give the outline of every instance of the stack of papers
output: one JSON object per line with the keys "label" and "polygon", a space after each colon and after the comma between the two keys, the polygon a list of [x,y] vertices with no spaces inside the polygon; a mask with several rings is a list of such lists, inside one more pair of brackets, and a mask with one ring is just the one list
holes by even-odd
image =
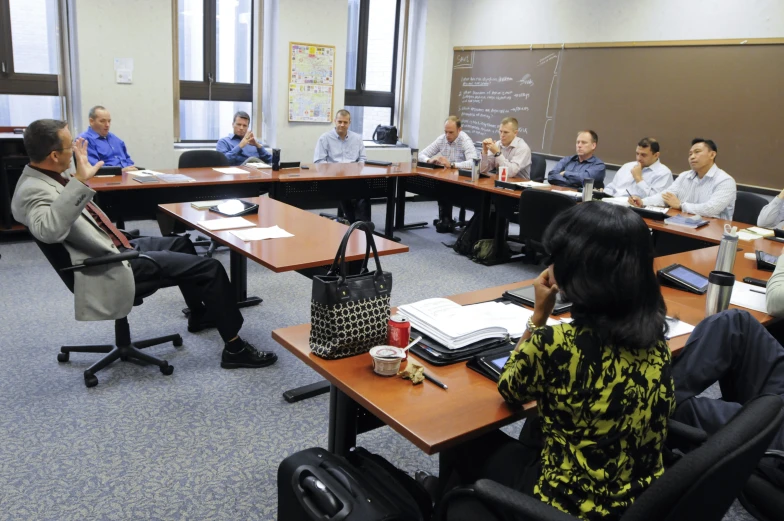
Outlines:
{"label": "stack of papers", "polygon": [[237,230],[232,230],[229,232],[245,242],[251,241],[262,240],[268,239],[293,237],[294,235],[280,228],[276,225],[268,228],[249,228]]}
{"label": "stack of papers", "polygon": [[225,230],[239,228],[252,227],[256,226],[256,224],[241,217],[231,217],[220,219],[198,221],[197,224],[206,229],[212,231]]}
{"label": "stack of papers", "polygon": [[755,286],[743,282],[735,281],[730,300],[730,304],[762,312],[767,314],[766,301],[766,288]]}
{"label": "stack of papers", "polygon": [[532,181],[526,181],[522,182],[518,182],[512,183],[519,186],[527,188],[537,188],[549,186],[548,184],[540,182]]}
{"label": "stack of papers", "polygon": [[263,162],[249,162],[244,164],[244,166],[252,167],[258,169],[272,169],[271,165],[267,164]]}
{"label": "stack of papers", "polygon": [[[601,201],[609,203],[627,207],[631,206],[628,202],[628,196],[620,196],[618,197],[608,197],[601,199]],[[648,206],[643,206],[644,210],[649,211],[665,214],[669,211],[670,207]]]}
{"label": "stack of papers", "polygon": [[222,203],[226,201],[222,200],[208,200],[206,201],[195,201],[190,203],[193,208],[200,210],[205,210]]}
{"label": "stack of papers", "polygon": [[751,227],[744,230],[739,230],[737,233],[739,239],[746,241],[753,241],[761,238],[773,236],[775,231],[768,229],[756,227]]}
{"label": "stack of papers", "polygon": [[231,175],[244,174],[248,174],[248,171],[240,168],[234,167],[226,167],[222,168],[214,168],[212,169],[223,174]]}
{"label": "stack of papers", "polygon": [[[520,306],[498,302],[491,302],[462,306],[444,298],[433,298],[398,307],[398,312],[409,320],[414,328],[435,340],[449,349],[458,349],[482,340],[493,338],[503,338],[508,335],[516,339],[524,333],[527,320],[534,312]],[[548,325],[558,324],[558,320],[548,319]]]}
{"label": "stack of papers", "polygon": [[154,172],[153,174],[159,179],[163,181],[169,183],[173,183],[192,182],[195,180],[188,176],[181,174],[170,174],[160,173]]}
{"label": "stack of papers", "polygon": [[683,214],[679,214],[668,218],[664,220],[664,224],[682,226],[695,229],[708,224],[708,221],[702,219],[698,216],[694,216],[691,218]]}
{"label": "stack of papers", "polygon": [[679,319],[667,316],[666,321],[667,326],[669,326],[669,330],[666,336],[668,340],[676,337],[691,333],[695,328],[695,326],[679,320]]}

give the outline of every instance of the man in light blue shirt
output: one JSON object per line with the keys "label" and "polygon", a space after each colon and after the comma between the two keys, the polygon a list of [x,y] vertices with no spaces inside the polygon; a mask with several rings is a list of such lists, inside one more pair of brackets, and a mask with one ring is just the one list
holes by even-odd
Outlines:
{"label": "man in light blue shirt", "polygon": [[578,132],[576,143],[576,155],[567,156],[560,160],[548,174],[548,181],[551,185],[564,186],[578,189],[582,187],[586,179],[593,179],[595,183],[594,188],[602,188],[606,171],[606,167],[602,160],[595,156],[594,152],[598,144],[598,134],[592,130],[583,130]]}
{"label": "man in light blue shirt", "polygon": [[88,159],[92,165],[102,160],[105,166],[121,166],[123,172],[138,170],[128,153],[124,142],[114,134],[110,133],[111,117],[109,111],[102,106],[98,105],[89,110],[89,128],[79,136],[87,141]]}
{"label": "man in light blue shirt", "polygon": [[636,150],[636,161],[624,164],[617,172],[612,181],[604,190],[608,195],[619,196],[635,195],[643,198],[663,192],[673,181],[671,170],[659,161],[660,151],[660,145],[655,139],[646,137],[638,142]]}
{"label": "man in light blue shirt", "polygon": [[[349,130],[351,119],[350,113],[345,108],[336,112],[335,121],[335,128],[323,134],[317,142],[314,157],[314,163],[341,163],[362,162],[366,160],[365,147],[361,136]],[[352,223],[358,220],[363,221],[371,221],[370,199],[363,198],[355,200],[342,200],[341,205],[345,218]]]}
{"label": "man in light blue shirt", "polygon": [[227,158],[231,166],[236,166],[244,164],[249,158],[257,158],[265,163],[270,164],[272,158],[270,153],[264,150],[261,144],[257,141],[253,132],[249,129],[250,117],[245,111],[239,111],[234,115],[233,122],[233,134],[220,139],[216,146],[216,150],[224,154]]}

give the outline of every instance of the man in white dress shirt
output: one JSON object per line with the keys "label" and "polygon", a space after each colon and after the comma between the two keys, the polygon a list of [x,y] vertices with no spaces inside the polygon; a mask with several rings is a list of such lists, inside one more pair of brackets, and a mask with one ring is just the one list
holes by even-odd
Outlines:
{"label": "man in white dress shirt", "polygon": [[508,177],[519,177],[526,181],[530,180],[531,160],[531,149],[524,140],[516,135],[519,127],[517,119],[509,117],[503,119],[499,128],[499,140],[495,141],[491,138],[485,139],[482,143],[482,149],[480,171],[485,174],[491,169],[503,166],[508,167]]}
{"label": "man in white dress shirt", "polygon": [[[455,116],[449,116],[444,124],[444,134],[419,153],[419,161],[439,164],[447,168],[470,169],[473,161],[477,156],[473,141],[461,129],[461,120]],[[437,232],[442,233],[453,230],[455,224],[452,214],[452,205],[447,201],[439,199],[439,220],[436,225]]]}
{"label": "man in white dress shirt", "polygon": [[759,215],[757,225],[761,227],[770,228],[777,228],[784,229],[784,188],[771,202],[762,209]]}
{"label": "man in white dress shirt", "polygon": [[671,170],[660,162],[660,145],[655,139],[646,137],[639,141],[636,148],[636,161],[624,164],[617,172],[612,181],[603,191],[613,196],[625,196],[629,194],[643,198],[660,193],[674,181]]}
{"label": "man in white dress shirt", "polygon": [[734,179],[715,164],[717,145],[711,139],[694,138],[689,153],[689,163],[692,169],[684,172],[662,193],[642,198],[635,196],[629,197],[629,203],[638,207],[649,206],[667,206],[683,212],[702,216],[731,220],[733,215],[737,189]]}

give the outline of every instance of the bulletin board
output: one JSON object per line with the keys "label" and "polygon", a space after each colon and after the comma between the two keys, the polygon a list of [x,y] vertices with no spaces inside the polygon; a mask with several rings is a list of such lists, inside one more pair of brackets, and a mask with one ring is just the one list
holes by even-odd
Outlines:
{"label": "bulletin board", "polygon": [[289,91],[289,121],[329,123],[332,119],[334,92],[334,78],[335,46],[295,42],[290,42]]}

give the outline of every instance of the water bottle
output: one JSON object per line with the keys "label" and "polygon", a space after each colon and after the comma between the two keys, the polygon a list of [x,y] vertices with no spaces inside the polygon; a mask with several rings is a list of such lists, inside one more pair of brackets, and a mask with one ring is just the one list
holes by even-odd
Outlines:
{"label": "water bottle", "polygon": [[281,170],[280,169],[280,149],[274,148],[272,150],[272,170],[277,171]]}
{"label": "water bottle", "polygon": [[582,201],[585,202],[591,201],[593,196],[594,179],[589,178],[584,180],[582,195]]}
{"label": "water bottle", "polygon": [[480,174],[479,176],[480,166],[480,159],[478,158],[474,158],[473,161],[471,172],[471,178],[472,182],[475,182],[479,180]]}
{"label": "water bottle", "polygon": [[411,148],[411,167],[412,169],[417,167],[419,150],[415,148]]}
{"label": "water bottle", "polygon": [[714,271],[720,271],[733,273],[733,270],[736,256],[738,239],[737,232],[737,227],[732,227],[728,224],[725,224],[723,237],[721,241],[717,255]]}

